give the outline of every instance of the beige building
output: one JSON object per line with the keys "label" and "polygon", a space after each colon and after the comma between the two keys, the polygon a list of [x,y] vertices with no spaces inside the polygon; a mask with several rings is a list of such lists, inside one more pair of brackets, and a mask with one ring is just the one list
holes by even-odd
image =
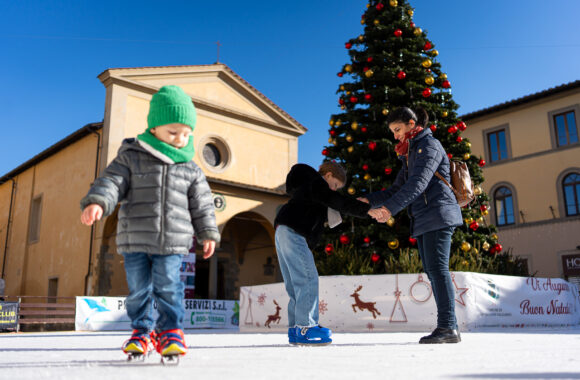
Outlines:
{"label": "beige building", "polygon": [[580,80],[461,116],[468,126],[462,135],[471,141],[473,153],[483,157],[487,163],[483,170],[485,181],[482,186],[490,198],[489,222],[498,226],[500,242],[505,249],[512,249],[513,254],[527,259],[530,273],[542,277],[564,277],[574,281],[580,280],[580,209],[580,128],[578,122],[580,115]]}
{"label": "beige building", "polygon": [[88,295],[127,295],[122,256],[116,254],[115,238],[117,219],[116,212],[90,228],[81,225],[79,203],[94,179],[114,158],[124,138],[135,136],[145,130],[149,99],[163,85],[179,85],[192,97],[198,116],[194,137],[196,152],[194,160],[205,172],[214,196],[217,221],[223,240],[215,255],[207,262],[198,255],[195,272],[195,297],[204,298],[237,299],[240,286],[281,281],[275,255],[273,222],[278,207],[287,201],[284,191],[285,177],[291,166],[297,162],[298,137],[307,132],[305,128],[224,64],[211,65],[114,69],[107,70],[98,76],[106,89],[104,122],[87,125],[9,173],[0,178],[0,254],[1,276],[6,281],[6,295],[46,295],[65,296]]}

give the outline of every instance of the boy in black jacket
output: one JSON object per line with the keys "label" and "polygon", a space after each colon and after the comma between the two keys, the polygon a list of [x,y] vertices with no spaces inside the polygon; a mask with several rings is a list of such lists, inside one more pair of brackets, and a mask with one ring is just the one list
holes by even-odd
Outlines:
{"label": "boy in black jacket", "polygon": [[346,171],[336,162],[324,162],[318,172],[310,166],[303,164],[297,164],[292,167],[286,179],[286,192],[292,197],[280,210],[275,220],[276,231],[275,236],[277,253],[287,292],[290,299],[288,304],[289,344],[312,345],[325,345],[331,343],[331,330],[318,325],[319,316],[318,275],[311,250],[320,239],[326,221],[332,228],[341,222],[339,212],[358,217],[365,217],[369,211],[370,206],[353,198],[345,197],[335,191],[343,187],[346,181]]}

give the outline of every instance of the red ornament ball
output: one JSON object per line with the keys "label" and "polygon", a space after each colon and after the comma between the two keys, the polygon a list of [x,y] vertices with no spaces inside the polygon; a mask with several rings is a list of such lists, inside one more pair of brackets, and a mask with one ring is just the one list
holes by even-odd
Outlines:
{"label": "red ornament ball", "polygon": [[361,127],[361,132],[366,133],[367,131],[367,127],[365,126],[366,127]]}
{"label": "red ornament ball", "polygon": [[327,149],[323,149],[321,153],[325,156],[329,154],[329,151]]}
{"label": "red ornament ball", "polygon": [[459,129],[455,126],[450,126],[448,129],[448,133],[452,134],[457,132],[458,130]]}
{"label": "red ornament ball", "polygon": [[331,129],[329,133],[330,135],[334,137],[335,135],[336,137],[337,132],[335,131],[337,130]]}
{"label": "red ornament ball", "polygon": [[345,48],[347,49],[351,49],[352,45],[350,42],[346,42],[348,43],[345,43]]}
{"label": "red ornament ball", "polygon": [[437,127],[435,124],[432,124],[430,127],[431,131],[434,132],[436,131]]}
{"label": "red ornament ball", "polygon": [[461,136],[457,136],[456,140],[459,144],[462,140],[462,137]]}
{"label": "red ornament ball", "polygon": [[384,169],[384,171],[386,175],[390,175],[392,172],[392,168],[388,167]]}
{"label": "red ornament ball", "polygon": [[358,102],[358,98],[354,96],[352,96],[351,95],[350,100],[352,103],[356,103]]}
{"label": "red ornament ball", "polygon": [[412,28],[415,28],[415,23],[411,21],[409,25],[411,29]]}
{"label": "red ornament ball", "polygon": [[364,171],[368,171],[369,167],[367,164],[363,164],[362,167],[362,168]]}
{"label": "red ornament ball", "polygon": [[367,236],[363,238],[363,240],[365,244],[369,244],[371,241],[370,237]]}
{"label": "red ornament ball", "polygon": [[371,260],[376,263],[377,262],[380,260],[380,256],[375,252],[373,252],[373,254],[371,256]]}
{"label": "red ornament ball", "polygon": [[340,73],[337,73],[338,78],[339,77],[343,77],[343,73],[342,72],[338,72]]}
{"label": "red ornament ball", "polygon": [[450,160],[452,159],[453,155],[450,153],[447,154],[447,155]]}
{"label": "red ornament ball", "polygon": [[384,8],[384,4],[383,3],[379,3],[376,5],[376,9],[379,11],[380,11]]}
{"label": "red ornament ball", "polygon": [[372,99],[372,95],[370,94],[365,94],[364,97],[366,101],[371,101]]}
{"label": "red ornament ball", "polygon": [[429,41],[427,41],[424,46],[423,50],[428,51],[426,50],[430,50],[433,46],[431,42]]}
{"label": "red ornament ball", "polygon": [[480,161],[478,163],[479,166],[482,167],[486,165],[486,161],[484,159],[480,159]]}
{"label": "red ornament ball", "polygon": [[373,61],[373,57],[368,57],[367,60],[368,63],[371,63]]}
{"label": "red ornament ball", "polygon": [[444,80],[442,83],[442,87],[445,88],[450,88],[451,86],[449,80]]}
{"label": "red ornament ball", "polygon": [[409,237],[409,241],[413,246],[416,245],[417,241],[418,240],[412,237]]}
{"label": "red ornament ball", "polygon": [[473,230],[474,231],[476,231],[479,227],[479,223],[476,221],[472,222],[469,226],[469,228]]}
{"label": "red ornament ball", "polygon": [[483,203],[480,207],[480,209],[482,212],[487,210],[487,206],[484,204]]}
{"label": "red ornament ball", "polygon": [[327,244],[325,248],[325,253],[326,251],[327,255],[329,255],[333,254],[334,250],[334,248],[332,244]]}
{"label": "red ornament ball", "polygon": [[503,249],[502,245],[498,243],[493,246],[494,251],[500,253]]}
{"label": "red ornament ball", "polygon": [[397,74],[397,78],[401,80],[405,79],[406,75],[407,74],[403,71],[399,71]]}
{"label": "red ornament ball", "polygon": [[403,33],[401,29],[397,29],[394,31],[394,35],[397,37],[401,37]]}
{"label": "red ornament ball", "polygon": [[371,142],[368,144],[368,148],[372,151],[374,151],[375,150],[377,145],[376,142],[372,141],[374,142]]}
{"label": "red ornament ball", "polygon": [[432,92],[430,88],[425,88],[422,93],[422,96],[425,98],[429,98],[427,97],[431,96]]}
{"label": "red ornament ball", "polygon": [[350,238],[346,235],[344,234],[339,237],[339,240],[341,244],[345,244],[345,245],[350,243]]}
{"label": "red ornament ball", "polygon": [[466,123],[462,121],[458,122],[457,125],[458,129],[462,130],[460,131],[465,131],[467,127]]}
{"label": "red ornament ball", "polygon": [[340,105],[344,105],[345,103],[344,99],[343,98],[339,98],[338,102]]}

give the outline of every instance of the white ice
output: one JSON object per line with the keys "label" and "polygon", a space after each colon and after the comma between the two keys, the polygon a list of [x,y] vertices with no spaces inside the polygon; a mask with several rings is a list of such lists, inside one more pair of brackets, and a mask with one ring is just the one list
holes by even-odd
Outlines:
{"label": "white ice", "polygon": [[558,330],[462,333],[462,343],[441,345],[418,345],[418,339],[424,334],[416,333],[335,333],[332,345],[324,347],[297,347],[287,345],[287,335],[278,333],[260,334],[213,330],[187,330],[185,336],[190,350],[177,367],[161,366],[159,355],[153,354],[144,362],[128,362],[119,348],[130,332],[76,332],[8,333],[0,334],[0,379],[63,379],[98,380],[167,378],[178,379],[334,379],[549,379],[580,379],[580,329],[563,329]]}

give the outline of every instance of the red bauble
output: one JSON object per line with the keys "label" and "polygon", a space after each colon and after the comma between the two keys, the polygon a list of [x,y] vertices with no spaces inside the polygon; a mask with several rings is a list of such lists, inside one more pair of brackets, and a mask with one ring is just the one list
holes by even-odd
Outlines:
{"label": "red bauble", "polygon": [[409,25],[411,29],[412,28],[415,28],[415,23],[411,21]]}
{"label": "red bauble", "polygon": [[371,63],[373,61],[373,57],[368,57],[367,60],[368,63]]}
{"label": "red bauble", "polygon": [[340,105],[344,105],[345,103],[344,99],[343,98],[339,98],[338,102]]}
{"label": "red bauble", "polygon": [[368,171],[369,167],[367,164],[363,164],[362,167],[362,168],[364,171]]}
{"label": "red bauble", "polygon": [[345,245],[349,243],[350,242],[350,238],[346,235],[344,234],[339,237],[339,239],[340,243],[345,244]]}
{"label": "red bauble", "polygon": [[435,124],[432,124],[430,127],[431,131],[434,132],[436,131],[437,127]]}
{"label": "red bauble", "polygon": [[491,254],[495,254],[495,252],[496,252],[494,247],[492,247],[489,249],[489,253]]}
{"label": "red bauble", "polygon": [[480,209],[482,212],[487,210],[487,206],[484,204],[483,203],[480,207]]}
{"label": "red bauble", "polygon": [[332,244],[327,244],[325,248],[325,253],[326,251],[327,255],[331,255],[334,251],[334,248]]}
{"label": "red bauble", "polygon": [[447,154],[447,155],[450,160],[452,159],[453,155],[450,153]]}
{"label": "red bauble", "polygon": [[335,135],[336,137],[337,132],[335,131],[337,130],[331,129],[329,133],[330,135],[334,137]]}
{"label": "red bauble", "polygon": [[364,97],[366,101],[371,101],[372,99],[372,95],[370,94],[365,94]]}
{"label": "red bauble", "polygon": [[363,238],[364,243],[366,244],[370,244],[371,240],[370,237],[367,236]]}
{"label": "red bauble", "polygon": [[351,96],[350,99],[351,102],[354,103],[358,102],[358,98],[354,96]]}
{"label": "red bauble", "polygon": [[384,8],[384,4],[383,3],[379,3],[376,5],[376,9],[379,11],[380,11]]}
{"label": "red bauble", "polygon": [[496,252],[501,253],[501,252],[503,249],[502,245],[498,243],[494,245],[493,248]]}
{"label": "red bauble", "polygon": [[412,237],[409,237],[409,241],[413,246],[416,245],[417,241],[418,240]]}
{"label": "red bauble", "polygon": [[342,72],[338,72],[340,73],[337,73],[338,78],[339,77],[343,77],[343,73]]}
{"label": "red bauble", "polygon": [[371,260],[376,263],[377,262],[380,260],[380,256],[375,252],[373,252],[373,254],[371,256]]}
{"label": "red bauble", "polygon": [[473,222],[469,225],[469,229],[470,228],[474,231],[476,231],[479,227],[479,223],[475,221]]}
{"label": "red bauble", "polygon": [[397,78],[401,80],[405,79],[406,75],[407,74],[403,71],[399,71],[397,74]]}
{"label": "red bauble", "polygon": [[451,126],[448,128],[448,132],[451,134],[456,133],[458,130],[459,129],[455,126]]}
{"label": "red bauble", "polygon": [[394,35],[397,37],[401,37],[403,33],[401,29],[397,29],[394,31]]}
{"label": "red bauble", "polygon": [[325,156],[329,154],[329,151],[327,149],[323,149],[321,153]]}
{"label": "red bauble", "polygon": [[392,168],[388,167],[384,169],[384,171],[386,175],[390,175],[392,172]]}
{"label": "red bauble", "polygon": [[426,50],[430,50],[433,46],[431,42],[429,41],[427,41],[424,46],[423,50],[428,51]]}
{"label": "red bauble", "polygon": [[372,141],[374,142],[370,142],[368,145],[368,148],[372,151],[374,151],[377,145],[376,142]]}
{"label": "red bauble", "polygon": [[351,49],[352,45],[352,44],[348,42],[346,43],[345,44],[345,48],[347,49]]}
{"label": "red bauble", "polygon": [[482,167],[486,165],[486,161],[484,159],[480,159],[480,161],[478,163],[479,166]]}
{"label": "red bauble", "polygon": [[442,87],[445,88],[450,88],[451,86],[449,81],[448,80],[444,80],[442,83]]}
{"label": "red bauble", "polygon": [[459,144],[462,140],[462,137],[461,136],[457,136],[456,140]]}
{"label": "red bauble", "polygon": [[468,126],[464,123],[466,122],[461,121],[457,123],[458,130],[459,128],[461,131],[465,131],[467,127]]}
{"label": "red bauble", "polygon": [[425,88],[422,93],[423,97],[427,98],[427,97],[431,96],[432,92],[430,88]]}
{"label": "red bauble", "polygon": [[361,127],[361,132],[366,133],[367,131],[367,127]]}
{"label": "red bauble", "polygon": [[364,67],[363,70],[363,72],[365,72],[369,70],[369,67]]}

